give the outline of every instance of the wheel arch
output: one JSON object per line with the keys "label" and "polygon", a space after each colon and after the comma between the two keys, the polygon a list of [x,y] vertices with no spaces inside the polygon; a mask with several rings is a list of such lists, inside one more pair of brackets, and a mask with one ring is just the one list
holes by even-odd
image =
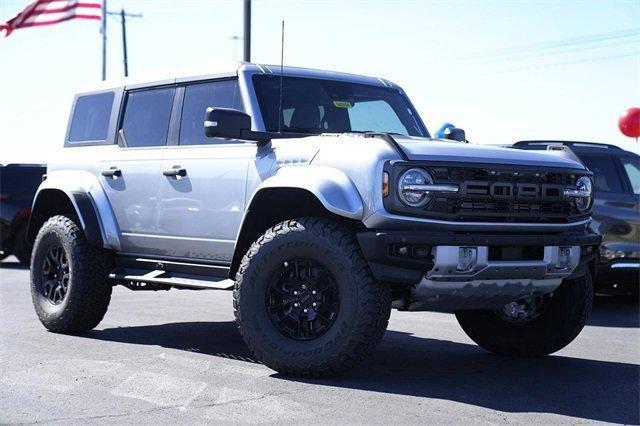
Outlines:
{"label": "wheel arch", "polygon": [[40,186],[35,196],[27,229],[27,241],[32,245],[40,228],[48,218],[60,214],[73,214],[77,216],[84,233],[89,242],[100,247],[118,249],[120,247],[116,222],[104,191],[93,174],[82,171],[61,171],[48,173],[48,177]]}
{"label": "wheel arch", "polygon": [[323,217],[355,225],[362,224],[359,220],[330,211],[319,198],[316,194],[308,189],[299,187],[282,187],[269,185],[261,188],[255,192],[245,213],[237,238],[228,278],[234,279],[242,259],[253,242],[269,228],[285,220],[301,217]]}
{"label": "wheel arch", "polygon": [[77,216],[87,239],[93,243],[102,246],[103,241],[95,211],[89,206],[85,206],[87,196],[80,193],[70,194],[60,189],[52,188],[43,188],[35,197],[31,216],[29,220],[27,231],[27,241],[31,244],[33,243],[39,230],[46,220],[53,216],[63,214],[67,215],[72,214]]}

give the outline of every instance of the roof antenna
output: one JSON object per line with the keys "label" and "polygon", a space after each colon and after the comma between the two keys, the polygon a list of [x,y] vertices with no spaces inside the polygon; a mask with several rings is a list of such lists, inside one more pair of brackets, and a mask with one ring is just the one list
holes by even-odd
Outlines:
{"label": "roof antenna", "polygon": [[286,21],[282,20],[281,37],[281,52],[280,75],[279,100],[278,130],[278,133],[281,134],[282,132],[283,110],[283,72],[284,50],[284,34],[285,22]]}

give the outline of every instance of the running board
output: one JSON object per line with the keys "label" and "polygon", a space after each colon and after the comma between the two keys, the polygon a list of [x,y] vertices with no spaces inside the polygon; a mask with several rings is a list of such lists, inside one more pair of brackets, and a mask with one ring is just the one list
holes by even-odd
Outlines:
{"label": "running board", "polygon": [[172,288],[199,289],[229,290],[233,288],[234,284],[231,280],[221,277],[174,273],[166,270],[157,270],[149,271],[121,268],[117,268],[109,274],[109,278],[115,280],[119,283],[133,290],[159,290]]}

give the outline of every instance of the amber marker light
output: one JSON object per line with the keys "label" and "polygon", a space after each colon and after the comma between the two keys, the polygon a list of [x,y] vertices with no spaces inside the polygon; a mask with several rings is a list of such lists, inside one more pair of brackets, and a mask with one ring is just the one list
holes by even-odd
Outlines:
{"label": "amber marker light", "polygon": [[387,172],[383,172],[382,191],[383,197],[387,197],[389,194],[389,175]]}

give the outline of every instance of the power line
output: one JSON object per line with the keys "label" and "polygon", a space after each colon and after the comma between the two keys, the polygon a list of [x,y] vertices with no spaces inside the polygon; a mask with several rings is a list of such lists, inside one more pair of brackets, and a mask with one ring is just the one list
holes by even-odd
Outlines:
{"label": "power line", "polygon": [[640,52],[633,52],[631,53],[625,53],[614,55],[591,58],[587,58],[579,60],[559,62],[550,64],[541,65],[526,67],[515,68],[492,72],[487,74],[498,74],[514,72],[558,67],[583,63],[596,62],[623,58],[637,56],[635,57],[640,57]]}
{"label": "power line", "polygon": [[[471,65],[481,65],[501,63],[512,62],[523,62],[536,59],[552,57],[562,55],[570,55],[581,52],[587,52],[600,49],[611,48],[633,44],[638,45],[637,51],[640,53],[640,39],[635,40],[620,40],[615,42],[591,46],[576,47],[552,51],[534,52],[495,58],[484,58],[470,59],[466,61],[458,61],[466,66]],[[452,63],[446,61],[442,63]]]}
{"label": "power line", "polygon": [[640,36],[640,28],[630,29],[586,36],[565,39],[548,42],[520,45],[482,51],[469,54],[452,56],[444,60],[449,62],[462,61],[477,58],[497,57],[522,54],[523,53],[541,51],[594,43],[612,40]]}

